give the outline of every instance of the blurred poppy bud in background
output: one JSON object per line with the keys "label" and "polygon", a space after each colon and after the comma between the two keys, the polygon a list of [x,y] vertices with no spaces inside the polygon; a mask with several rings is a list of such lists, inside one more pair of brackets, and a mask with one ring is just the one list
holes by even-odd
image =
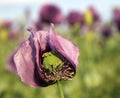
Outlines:
{"label": "blurred poppy bud in background", "polygon": [[77,11],[72,11],[68,14],[67,19],[67,23],[68,21],[69,25],[73,25],[77,24],[82,25],[83,23],[83,14]]}
{"label": "blurred poppy bud in background", "polygon": [[36,23],[35,21],[35,27],[37,31],[44,29],[43,28],[43,24],[41,22],[37,21]]}
{"label": "blurred poppy bud in background", "polygon": [[118,30],[120,31],[120,9],[119,8],[115,8],[113,12],[113,21],[115,24]]}
{"label": "blurred poppy bud in background", "polygon": [[100,16],[98,12],[96,11],[98,10],[95,10],[94,6],[90,6],[89,9],[91,11],[93,18],[94,23],[95,22],[100,21]]}
{"label": "blurred poppy bud in background", "polygon": [[10,29],[10,28],[12,25],[12,20],[5,20],[3,23],[3,28]]}
{"label": "blurred poppy bud in background", "polygon": [[102,25],[101,32],[102,36],[106,38],[110,36],[111,36],[112,33],[111,28],[109,25],[104,25],[103,27]]}
{"label": "blurred poppy bud in background", "polygon": [[55,24],[60,24],[62,21],[62,15],[61,11],[58,6],[50,4],[47,4],[41,7],[43,8],[40,9],[39,16],[39,21],[42,21],[40,22],[50,24],[51,22]]}

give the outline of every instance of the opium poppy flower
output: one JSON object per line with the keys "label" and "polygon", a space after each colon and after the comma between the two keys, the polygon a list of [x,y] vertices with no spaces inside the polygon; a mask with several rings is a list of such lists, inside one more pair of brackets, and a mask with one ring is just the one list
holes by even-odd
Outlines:
{"label": "opium poppy flower", "polygon": [[94,6],[90,6],[89,9],[91,11],[94,23],[95,22],[100,21],[100,16],[97,10],[95,10]]}
{"label": "opium poppy flower", "polygon": [[109,25],[105,25],[101,28],[101,32],[102,36],[106,38],[111,36],[112,34],[112,33],[111,29]]}
{"label": "opium poppy flower", "polygon": [[11,21],[13,20],[5,20],[3,24],[3,28],[10,29],[10,27],[11,27],[13,22]]}
{"label": "opium poppy flower", "polygon": [[97,10],[94,10],[96,9],[92,6],[90,6],[86,11],[84,15],[84,20],[87,25],[92,25],[97,22],[100,22],[101,21],[99,13],[98,14]]}
{"label": "opium poppy flower", "polygon": [[77,23],[81,25],[83,24],[83,14],[77,11],[72,11],[68,14],[67,19],[68,23],[71,25],[75,25]]}
{"label": "opium poppy flower", "polygon": [[36,30],[41,30],[43,27],[42,23],[38,21],[36,22],[35,23]]}
{"label": "opium poppy flower", "polygon": [[48,24],[52,22],[52,23],[57,24],[58,24],[62,22],[62,15],[61,10],[56,6],[51,4],[48,4],[44,5],[41,9],[39,13],[39,21],[40,21],[44,23],[48,23]]}
{"label": "opium poppy flower", "polygon": [[120,31],[120,9],[119,8],[115,8],[113,14],[113,21],[115,24],[118,30]]}
{"label": "opium poppy flower", "polygon": [[74,77],[76,73],[76,70],[78,63],[79,50],[73,43],[54,32],[54,26],[52,23],[49,31],[34,31],[33,29],[29,29],[29,30],[31,33],[30,37],[22,42],[20,45],[12,55],[9,60],[8,63],[8,69],[16,73],[20,78],[23,82],[31,86],[38,87],[44,87],[55,83],[60,80],[68,80]]}

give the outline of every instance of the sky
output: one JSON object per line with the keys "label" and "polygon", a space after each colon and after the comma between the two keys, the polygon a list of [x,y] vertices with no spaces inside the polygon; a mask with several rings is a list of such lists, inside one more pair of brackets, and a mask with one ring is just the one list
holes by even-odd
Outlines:
{"label": "sky", "polygon": [[115,6],[116,6],[120,7],[120,0],[8,0],[10,1],[6,0],[0,0],[0,20],[5,19],[14,19],[21,16],[24,12],[25,7],[26,8],[30,8],[32,17],[33,19],[37,18],[38,12],[39,8],[43,5],[47,3],[50,3],[58,5],[62,11],[64,15],[67,15],[68,14],[70,10],[77,10],[83,12],[91,5],[93,5],[100,14],[101,15],[103,20],[109,20],[111,18],[112,10]]}

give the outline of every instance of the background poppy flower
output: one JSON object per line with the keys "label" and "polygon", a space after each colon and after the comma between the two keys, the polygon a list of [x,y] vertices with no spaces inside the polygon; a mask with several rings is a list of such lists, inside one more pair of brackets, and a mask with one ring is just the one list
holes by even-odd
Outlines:
{"label": "background poppy flower", "polygon": [[72,11],[68,14],[67,19],[68,23],[71,25],[75,25],[76,23],[80,25],[83,25],[83,14],[77,11]]}
{"label": "background poppy flower", "polygon": [[113,21],[116,26],[119,32],[120,30],[120,9],[119,8],[115,8],[113,12]]}
{"label": "background poppy flower", "polygon": [[44,5],[41,9],[39,13],[39,21],[43,22],[41,23],[46,23],[50,24],[51,22],[55,24],[58,24],[62,22],[62,15],[61,11],[57,6],[49,4],[45,4],[47,5]]}

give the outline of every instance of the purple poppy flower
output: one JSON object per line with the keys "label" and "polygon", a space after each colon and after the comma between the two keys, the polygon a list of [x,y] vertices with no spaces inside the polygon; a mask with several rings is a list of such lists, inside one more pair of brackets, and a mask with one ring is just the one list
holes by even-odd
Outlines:
{"label": "purple poppy flower", "polygon": [[83,14],[79,13],[81,12],[76,11],[72,11],[68,14],[67,19],[68,23],[71,25],[73,25],[77,23],[81,25],[83,24]]}
{"label": "purple poppy flower", "polygon": [[111,37],[112,32],[110,26],[106,25],[104,25],[101,29],[101,33],[103,37],[108,38],[110,35]]}
{"label": "purple poppy flower", "polygon": [[39,15],[39,20],[44,23],[48,23],[48,24],[52,22],[52,23],[57,24],[61,23],[62,19],[62,17],[61,10],[56,6],[51,4],[48,4],[44,5],[41,9],[39,14],[40,16]]}
{"label": "purple poppy flower", "polygon": [[43,28],[43,24],[41,22],[37,21],[36,23],[35,21],[35,26],[37,31],[44,29]]}
{"label": "purple poppy flower", "polygon": [[8,28],[9,29],[12,25],[12,20],[5,20],[4,23],[4,27]]}
{"label": "purple poppy flower", "polygon": [[[79,49],[73,44],[68,40],[55,33],[53,29],[54,29],[54,25],[52,23],[49,31],[37,31],[37,32],[32,29],[30,29],[28,30],[32,33],[28,39],[24,40],[8,60],[8,64],[7,68],[11,71],[15,73],[20,77],[23,82],[31,86],[38,87],[44,87],[55,83],[59,80],[68,80],[74,77],[76,72],[76,70],[78,63]],[[56,58],[55,56],[57,55],[58,58],[57,57],[57,61],[60,61],[60,63],[57,63],[57,66],[53,66],[51,67],[43,65],[47,63],[46,60],[51,63],[53,62]],[[46,57],[47,54],[45,53],[55,53],[56,55],[52,55],[54,59],[50,59]],[[53,71],[49,70],[49,68],[52,68],[55,67]],[[60,65],[62,64],[62,66]],[[62,63],[61,62],[62,60]]]}
{"label": "purple poppy flower", "polygon": [[118,30],[120,31],[120,9],[119,8],[115,8],[113,14],[113,20]]}
{"label": "purple poppy flower", "polygon": [[8,31],[10,29],[13,23],[12,20],[4,20],[4,21],[0,23],[0,27],[3,28],[7,29]]}
{"label": "purple poppy flower", "polygon": [[97,12],[93,6],[90,6],[89,9],[91,12],[93,16],[93,21],[95,22],[100,21],[100,16],[98,12]]}

